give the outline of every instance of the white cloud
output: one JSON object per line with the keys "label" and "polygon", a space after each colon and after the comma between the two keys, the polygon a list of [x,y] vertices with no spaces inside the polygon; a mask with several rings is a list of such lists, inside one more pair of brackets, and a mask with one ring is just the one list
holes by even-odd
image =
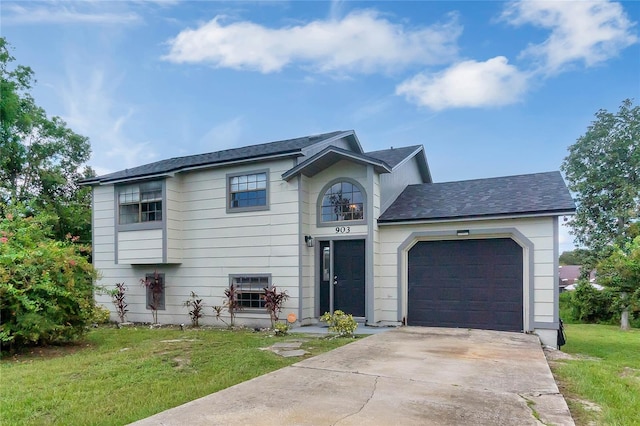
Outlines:
{"label": "white cloud", "polygon": [[583,62],[587,66],[592,66],[614,57],[623,49],[637,42],[638,38],[632,31],[635,24],[629,20],[620,4],[606,1],[523,1],[510,3],[501,17],[511,24],[516,26],[528,24],[551,30],[551,34],[543,43],[530,45],[522,53],[523,58],[530,57],[540,61],[540,66],[545,73],[561,72],[568,65],[577,62]]}
{"label": "white cloud", "polygon": [[408,99],[419,105],[428,107],[433,110],[439,110],[450,108],[499,106],[515,103],[521,99],[527,89],[528,78],[527,74],[510,65],[505,57],[499,56],[483,62],[471,60],[460,62],[438,73],[421,73],[401,83],[396,89],[396,95],[403,95]]}
{"label": "white cloud", "polygon": [[[118,12],[79,10],[73,2],[65,3],[52,2],[50,3],[40,3],[36,6],[28,3],[14,4],[8,4],[3,6],[2,17],[3,24],[81,24],[119,25],[137,23],[141,21],[140,16],[135,13],[126,11]],[[90,3],[81,3],[79,8],[83,8]]]}
{"label": "white cloud", "polygon": [[206,63],[214,66],[245,70],[254,70],[264,73],[279,71],[295,62],[299,62],[318,72],[356,72],[367,73],[400,69],[412,64],[438,64],[450,62],[457,54],[456,41],[462,30],[455,15],[450,15],[447,22],[417,29],[405,29],[402,25],[394,24],[381,17],[374,10],[355,11],[340,19],[317,20],[306,24],[273,29],[247,21],[224,24],[225,17],[219,16],[196,29],[185,29],[169,42],[170,51],[163,59],[178,63]]}
{"label": "white cloud", "polygon": [[242,123],[242,117],[236,117],[228,121],[217,124],[213,127],[201,138],[200,143],[201,147],[207,151],[217,151],[236,147],[240,146],[242,141],[241,139],[243,130]]}

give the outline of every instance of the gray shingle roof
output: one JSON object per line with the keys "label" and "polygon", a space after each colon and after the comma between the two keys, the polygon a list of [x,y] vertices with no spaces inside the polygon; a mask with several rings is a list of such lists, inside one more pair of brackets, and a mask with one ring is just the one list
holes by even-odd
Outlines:
{"label": "gray shingle roof", "polygon": [[396,166],[404,160],[411,154],[423,147],[420,145],[415,145],[406,147],[394,148],[364,153],[368,156],[384,162],[392,168]]}
{"label": "gray shingle roof", "polygon": [[411,146],[375,151],[366,153],[364,154],[368,156],[384,162],[393,169],[406,159],[415,155],[415,157],[418,161],[418,165],[423,182],[432,182],[432,179],[428,164],[424,153],[424,149],[422,145],[414,145]]}
{"label": "gray shingle roof", "polygon": [[178,171],[182,169],[250,159],[290,153],[294,154],[311,145],[339,135],[346,131],[336,131],[327,133],[279,141],[208,153],[168,159],[84,180],[80,183],[89,184],[139,178]]}
{"label": "gray shingle roof", "polygon": [[435,220],[514,215],[537,215],[555,213],[564,214],[575,211],[575,205],[563,179],[559,172],[541,173],[443,183],[433,183],[408,186],[385,212],[379,218],[380,223],[389,222]]}
{"label": "gray shingle roof", "polygon": [[311,177],[343,159],[349,159],[357,163],[364,164],[370,164],[374,166],[379,173],[387,173],[391,171],[391,167],[383,161],[367,155],[330,145],[318,153],[312,156],[283,174],[282,178],[287,181],[291,179],[295,176],[301,173],[307,176]]}

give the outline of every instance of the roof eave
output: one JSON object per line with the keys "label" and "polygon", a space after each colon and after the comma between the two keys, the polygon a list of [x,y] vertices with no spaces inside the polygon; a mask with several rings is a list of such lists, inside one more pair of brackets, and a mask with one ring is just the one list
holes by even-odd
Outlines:
{"label": "roof eave", "polygon": [[311,166],[329,155],[335,155],[362,164],[369,164],[374,166],[379,173],[389,173],[393,170],[385,163],[371,158],[361,158],[365,154],[353,153],[330,146],[324,150],[282,174],[282,180],[289,181],[298,175],[309,169]]}
{"label": "roof eave", "polygon": [[159,173],[143,174],[134,176],[110,179],[93,179],[92,181],[80,184],[87,185],[92,185],[115,184],[166,177],[171,177],[178,173],[190,171],[208,169],[249,163],[257,161],[271,160],[274,159],[294,157],[302,155],[298,149],[277,154],[249,157],[227,161],[211,162],[199,165],[184,167],[177,167],[166,172]]}
{"label": "roof eave", "polygon": [[515,219],[539,217],[555,217],[575,214],[575,209],[561,209],[557,210],[549,210],[537,212],[510,213],[498,214],[476,215],[429,218],[405,219],[378,219],[378,225],[394,225],[409,224],[432,223],[452,222],[471,221],[476,221],[498,219]]}

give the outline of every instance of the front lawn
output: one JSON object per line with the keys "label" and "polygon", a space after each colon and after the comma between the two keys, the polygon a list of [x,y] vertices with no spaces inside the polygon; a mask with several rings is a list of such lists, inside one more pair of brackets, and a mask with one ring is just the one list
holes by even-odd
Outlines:
{"label": "front lawn", "polygon": [[191,330],[132,328],[100,328],[90,332],[80,345],[35,349],[29,354],[4,358],[0,364],[0,424],[23,425],[63,424],[68,425],[123,425],[297,362],[300,358],[284,358],[269,351],[259,349],[284,341],[305,338],[302,348],[315,355],[348,343],[352,339],[327,339],[320,336],[294,335],[283,337],[272,337],[267,333],[213,329],[195,329]]}
{"label": "front lawn", "polygon": [[567,343],[561,350],[574,358],[550,362],[553,373],[565,397],[577,425],[640,425],[640,330],[636,328],[623,333],[617,326],[586,324],[565,324]]}

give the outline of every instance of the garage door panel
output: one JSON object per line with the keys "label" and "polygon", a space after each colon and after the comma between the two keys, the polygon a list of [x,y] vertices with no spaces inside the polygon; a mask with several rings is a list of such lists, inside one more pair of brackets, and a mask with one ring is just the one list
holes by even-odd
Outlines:
{"label": "garage door panel", "polygon": [[419,242],[409,251],[409,273],[408,324],[413,325],[491,329],[510,331],[521,331],[523,327],[523,316],[522,249],[512,239],[489,239],[485,240],[460,240]]}

